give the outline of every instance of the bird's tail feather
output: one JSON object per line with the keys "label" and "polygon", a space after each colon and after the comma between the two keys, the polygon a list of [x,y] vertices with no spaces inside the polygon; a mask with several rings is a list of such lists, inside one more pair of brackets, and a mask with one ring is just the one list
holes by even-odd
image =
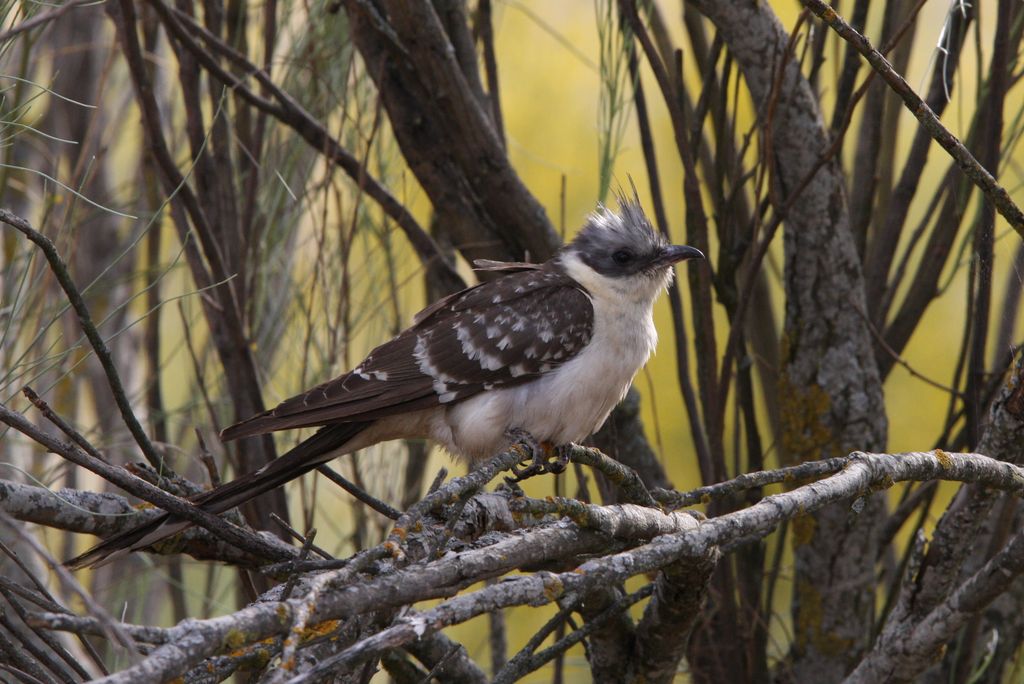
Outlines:
{"label": "bird's tail feather", "polygon": [[[192,503],[210,513],[221,514],[310,471],[335,457],[335,452],[367,427],[369,423],[355,422],[332,425],[325,427],[264,467],[192,498]],[[189,527],[191,523],[167,513],[144,524],[114,535],[82,554],[65,562],[66,566],[73,569],[98,566],[110,562],[131,552],[140,550],[169,537]]]}

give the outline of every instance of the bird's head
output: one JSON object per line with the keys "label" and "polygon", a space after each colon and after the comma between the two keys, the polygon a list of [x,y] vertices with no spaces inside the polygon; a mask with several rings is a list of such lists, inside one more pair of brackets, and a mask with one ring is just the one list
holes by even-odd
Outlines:
{"label": "bird's head", "polygon": [[559,257],[566,270],[592,292],[597,288],[614,290],[619,296],[639,300],[652,299],[671,281],[673,264],[684,260],[704,257],[701,251],[693,247],[670,244],[659,232],[655,231],[637,200],[619,195],[617,213],[601,205],[591,216],[572,242],[564,247]]}

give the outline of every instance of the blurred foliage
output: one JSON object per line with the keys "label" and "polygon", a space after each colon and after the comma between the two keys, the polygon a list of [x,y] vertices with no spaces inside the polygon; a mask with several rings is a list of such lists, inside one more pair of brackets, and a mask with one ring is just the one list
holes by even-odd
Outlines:
{"label": "blurred foliage", "polygon": [[[28,217],[58,244],[115,352],[143,416],[145,390],[159,380],[163,405],[166,440],[173,467],[203,482],[192,431],[197,427],[212,445],[214,429],[231,420],[199,300],[205,296],[190,277],[165,199],[139,158],[143,151],[131,85],[111,41],[113,29],[101,16],[93,33],[65,43],[35,32],[0,45],[0,203]],[[231,137],[230,155],[261,158],[255,209],[261,232],[248,276],[253,296],[245,313],[267,404],[272,404],[354,365],[367,351],[405,325],[425,301],[422,267],[395,225],[343,175],[289,130],[269,121],[261,155]],[[514,168],[568,238],[608,191],[636,179],[643,202],[650,205],[624,49],[611,0],[551,3],[539,0],[495,2],[494,27],[508,149]],[[132,450],[123,429],[102,429],[109,406],[97,380],[81,372],[89,354],[41,259],[28,244],[6,229],[0,237],[0,401],[23,410],[19,389],[30,383],[102,448],[129,456]],[[345,13],[324,11],[330,3],[279,2],[280,34],[271,60],[274,79],[316,117],[427,226],[431,208],[398,150],[363,65],[346,39]],[[701,484],[676,375],[671,316],[664,298],[655,313],[662,340],[660,351],[638,379],[649,437],[677,489]],[[942,290],[901,355],[918,374],[948,385],[956,372],[956,347],[966,324],[966,296],[971,234],[967,231],[941,279]],[[885,382],[890,451],[932,449],[947,418],[949,395],[897,366]],[[311,479],[292,485],[293,524],[319,527],[318,545],[348,554],[354,542],[380,538],[386,526],[340,494]],[[171,615],[153,589],[171,580],[157,560],[138,558],[135,567],[157,566],[159,573],[96,577],[91,589],[110,606],[126,605],[128,619]],[[977,102],[995,16],[986,12],[961,57],[961,73],[943,121],[964,136]],[[164,126],[180,169],[190,175],[182,102],[176,97],[174,56],[162,38],[149,58],[159,96],[169,103]],[[338,466],[387,501],[401,500],[403,445],[385,445]],[[922,9],[905,77],[920,93],[937,59],[949,6],[930,2]],[[182,587],[191,614],[207,615],[231,604],[231,572],[185,562],[187,582]],[[1001,179],[1018,203],[1024,200],[1020,143],[1024,100],[1019,87],[1009,91]],[[1019,239],[997,220],[994,312],[1004,312],[1003,298],[1020,285]],[[7,433],[1,460],[47,483],[71,481],[62,462],[38,457]],[[678,243],[683,241],[682,165],[674,154],[659,156],[670,228]],[[831,112],[845,44],[829,35],[818,87],[824,109]],[[61,67],[85,54],[95,68],[96,88],[84,102],[61,100],[74,76]],[[768,254],[765,271],[779,329],[783,304],[781,237]],[[548,610],[519,609],[511,612],[512,642],[520,642],[551,616]],[[151,369],[143,357],[141,329],[155,319],[159,324],[160,365]],[[737,471],[745,470],[735,411],[726,411],[726,450]],[[7,1],[0,8],[6,29],[51,6]],[[789,643],[788,591],[778,591],[771,638]],[[476,658],[486,650],[487,633],[474,623],[452,630]],[[894,157],[905,157],[918,122],[900,107]],[[659,145],[673,138],[664,104],[652,97],[651,122]],[[739,133],[752,129],[755,117],[744,94],[730,95]],[[921,187],[938,187],[949,160],[934,148]],[[686,45],[678,4],[660,2],[673,41]],[[221,90],[221,108],[204,111],[207,123],[238,113],[231,91]],[[687,88],[699,95],[703,76],[685,50],[682,61]],[[912,205],[907,225],[916,226],[925,215],[930,193],[924,190]],[[58,131],[78,130],[91,138],[80,157]],[[259,7],[245,4],[249,40],[259,45]],[[786,28],[795,25],[798,3],[773,3]],[[586,677],[578,649],[569,656],[567,674]],[[714,312],[720,340],[728,337],[728,318],[719,305]],[[847,144],[841,163],[853,174],[855,145]],[[532,481],[527,489],[534,494],[550,493],[551,481]],[[767,468],[778,464],[776,445],[765,443]],[[931,511],[937,516],[953,488],[944,487]],[[435,454],[427,470],[429,479],[448,459]],[[882,18],[872,12],[865,34],[876,35]],[[75,546],[51,533],[48,540],[57,550]],[[1018,316],[1010,340],[1021,340],[1024,324]],[[644,88],[657,90],[648,70],[642,70]],[[570,473],[562,487],[571,494],[578,486]],[[920,256],[920,246],[906,256],[911,270]],[[153,288],[159,291],[158,308],[145,297]],[[284,446],[299,438],[287,433],[276,438]],[[988,356],[1001,354],[993,334]],[[906,250],[912,238],[906,230],[899,245]],[[154,240],[151,261],[141,245]],[[747,149],[744,162],[756,162],[754,149]],[[100,486],[81,475],[78,486]],[[526,681],[547,681],[549,674],[539,673]],[[965,212],[975,211],[976,192]]]}

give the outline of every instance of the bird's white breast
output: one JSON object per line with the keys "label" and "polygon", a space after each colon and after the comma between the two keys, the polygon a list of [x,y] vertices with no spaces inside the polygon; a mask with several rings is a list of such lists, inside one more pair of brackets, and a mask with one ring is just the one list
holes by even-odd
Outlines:
{"label": "bird's white breast", "polygon": [[508,428],[521,428],[538,439],[560,444],[581,440],[597,430],[617,403],[623,398],[635,375],[653,353],[657,340],[652,315],[653,303],[663,285],[648,279],[613,279],[600,275],[572,256],[564,262],[568,274],[583,285],[590,295],[594,314],[592,340],[578,355],[552,372],[519,386],[483,392],[450,408],[434,426],[433,438],[455,453],[474,458],[483,458],[498,452],[508,444],[504,434]]}

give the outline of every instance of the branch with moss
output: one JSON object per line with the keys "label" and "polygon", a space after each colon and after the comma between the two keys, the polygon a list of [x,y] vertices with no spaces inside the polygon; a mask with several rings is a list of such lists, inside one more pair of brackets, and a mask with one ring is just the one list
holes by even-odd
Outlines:
{"label": "branch with moss", "polygon": [[[789,491],[767,497],[746,509],[702,521],[686,514],[667,514],[657,509],[638,506],[593,507],[582,517],[587,527],[566,519],[503,533],[491,532],[438,558],[429,555],[409,564],[396,563],[389,554],[370,554],[369,561],[303,579],[289,599],[268,597],[235,613],[206,620],[189,620],[154,635],[164,642],[131,667],[102,681],[113,682],[166,679],[181,675],[214,656],[270,638],[285,637],[281,643],[296,642],[290,653],[300,653],[306,632],[334,619],[352,620],[384,610],[405,608],[430,599],[448,599],[431,609],[396,618],[391,624],[361,639],[306,672],[291,672],[303,678],[350,668],[389,649],[411,644],[418,638],[496,609],[518,605],[539,605],[601,586],[612,586],[634,576],[664,570],[675,581],[704,562],[715,549],[766,535],[782,523],[832,504],[855,499],[902,481],[939,479],[977,483],[1019,495],[1024,493],[1024,469],[977,454],[934,453],[878,454],[854,453],[841,471]],[[936,610],[962,615],[978,610],[1024,567],[1018,562],[1023,542],[1014,542],[976,580],[957,591],[954,602]],[[518,569],[568,564],[570,569],[559,572],[540,571],[494,584],[467,594],[459,593],[479,581]],[[543,512],[538,502],[515,503],[518,499],[506,491],[509,508],[524,507]],[[409,529],[401,545],[407,549],[414,547],[421,530]],[[661,658],[649,661],[651,675],[671,669]],[[75,627],[74,622],[63,616],[48,623],[54,629]],[[678,585],[655,588],[656,594],[687,589]],[[706,572],[697,572],[689,589],[697,588]],[[662,609],[651,609],[652,621]]]}

